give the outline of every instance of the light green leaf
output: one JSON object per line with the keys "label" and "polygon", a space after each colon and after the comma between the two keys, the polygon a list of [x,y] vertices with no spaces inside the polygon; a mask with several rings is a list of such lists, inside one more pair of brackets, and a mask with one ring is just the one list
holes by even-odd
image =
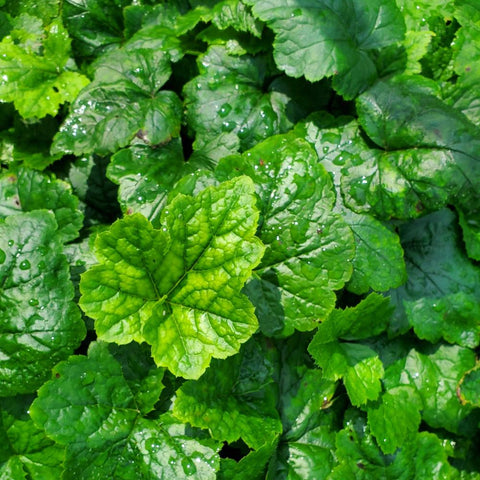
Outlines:
{"label": "light green leaf", "polygon": [[11,36],[5,37],[0,44],[0,70],[2,74],[0,81],[0,100],[6,102],[14,102],[15,107],[24,118],[41,118],[47,115],[55,116],[61,104],[73,101],[81,89],[89,83],[88,78],[73,70],[70,60],[70,41],[67,32],[59,21],[55,21],[45,29],[45,39],[42,46],[42,50],[33,50],[25,46],[16,44]]}
{"label": "light green leaf", "polygon": [[263,27],[263,23],[254,17],[251,12],[251,9],[240,0],[225,0],[215,4],[213,11],[212,23],[221,30],[231,27],[240,32],[247,32],[258,38],[261,38]]}
{"label": "light green leaf", "polygon": [[214,439],[231,443],[241,438],[248,446],[256,450],[273,441],[283,431],[276,407],[276,389],[272,379],[273,361],[265,345],[251,340],[244,346],[239,354],[223,361],[215,360],[207,371],[199,380],[185,382],[177,392],[173,408],[173,415],[181,421],[208,430]]}
{"label": "light green leaf", "polygon": [[45,480],[52,478],[60,478],[63,470],[64,448],[56,444],[39,429],[28,416],[28,409],[32,401],[31,396],[18,396],[0,399],[0,436],[1,440],[0,447],[0,473],[2,480],[18,480],[22,479]]}
{"label": "light green leaf", "polygon": [[83,217],[78,208],[78,199],[71,193],[71,188],[67,183],[36,171],[21,168],[17,170],[7,171],[0,176],[0,218],[2,218],[22,212],[27,212],[42,209],[50,210],[54,215],[58,226],[57,233],[63,242],[67,242],[77,238],[83,222]]}
{"label": "light green leaf", "polygon": [[351,160],[345,167],[345,174],[342,178],[342,189],[347,204],[357,211],[371,211],[381,218],[395,217],[405,219],[417,217],[428,211],[435,211],[444,206],[447,202],[478,208],[478,188],[474,180],[480,173],[478,154],[480,143],[480,132],[464,115],[450,107],[435,96],[433,88],[436,84],[421,77],[397,77],[386,81],[380,81],[357,99],[357,106],[360,122],[370,138],[380,148],[374,149],[355,143],[349,151]]}
{"label": "light green leaf", "polygon": [[330,176],[318,162],[315,152],[305,141],[292,134],[271,137],[240,156],[227,157],[220,162],[216,170],[216,176],[221,179],[246,174],[255,182],[261,216],[259,236],[267,248],[261,264],[248,284],[246,292],[255,304],[262,331],[268,335],[290,335],[295,328],[302,331],[315,329],[319,320],[326,318],[334,306],[336,298],[334,291],[342,288],[351,274],[351,261],[354,251],[353,239],[350,230],[339,215],[332,212],[335,196]]}
{"label": "light green leaf", "polygon": [[375,80],[377,72],[370,53],[374,49],[379,49],[403,39],[405,28],[401,13],[393,1],[385,0],[368,1],[364,0],[353,0],[349,2],[337,2],[330,0],[315,2],[308,0],[263,0],[254,2],[249,0],[255,14],[275,32],[274,55],[277,66],[288,75],[294,77],[304,76],[311,82],[335,75],[333,84],[335,89],[347,98],[353,98]]}
{"label": "light green leaf", "polygon": [[463,405],[468,404],[472,405],[476,407],[480,407],[480,394],[479,390],[480,382],[480,364],[477,362],[476,366],[471,370],[466,373],[462,378],[460,382],[459,386],[457,390],[457,394]]}
{"label": "light green leaf", "polygon": [[400,227],[400,233],[405,251],[408,279],[406,285],[391,292],[392,299],[397,306],[395,324],[402,325],[407,320],[419,337],[434,343],[442,338],[451,343],[457,343],[462,346],[475,347],[480,343],[480,270],[465,255],[458,230],[455,214],[449,210],[442,210]]}
{"label": "light green leaf", "polygon": [[182,107],[178,96],[173,92],[160,89],[170,76],[171,71],[168,56],[160,50],[143,48],[131,49],[127,47],[102,56],[96,64],[94,81],[77,97],[68,116],[55,137],[52,147],[52,154],[60,152],[78,155],[85,153],[107,154],[132,143],[135,138],[144,143],[153,146],[165,143],[179,136]]}
{"label": "light green leaf", "polygon": [[343,116],[335,118],[327,114],[317,113],[310,116],[295,127],[295,132],[313,145],[322,164],[333,178],[337,193],[336,208],[353,232],[355,245],[355,255],[352,261],[353,269],[352,277],[347,285],[348,290],[358,294],[367,293],[370,288],[377,291],[384,291],[401,285],[406,279],[405,265],[403,259],[403,253],[398,236],[388,224],[382,222],[368,214],[354,212],[344,206],[340,188],[341,180],[345,172],[345,166],[352,162],[355,166],[355,158],[350,152],[353,145],[359,145],[368,148],[363,139],[363,133],[359,128],[358,123],[350,117]]}
{"label": "light green leaf", "polygon": [[407,386],[400,386],[391,389],[381,395],[380,399],[375,404],[367,406],[368,423],[372,433],[375,437],[380,448],[385,454],[390,454],[395,452],[397,448],[413,441],[417,433],[421,418],[420,412],[422,404],[418,395],[414,388]]}
{"label": "light green leaf", "polygon": [[358,343],[336,342],[332,342],[324,344],[320,343],[318,339],[314,338],[309,346],[308,350],[316,362],[322,369],[324,377],[328,379],[335,380],[342,379],[352,404],[358,406],[364,404],[369,400],[376,400],[380,394],[381,388],[381,380],[384,374],[384,369],[381,361],[376,352],[367,346]]}
{"label": "light green leaf", "polygon": [[480,261],[480,226],[476,212],[465,212],[459,209],[458,211],[459,219],[459,223],[462,229],[463,235],[463,239],[468,256],[475,260]]}
{"label": "light green leaf", "polygon": [[135,478],[150,480],[169,478],[215,479],[219,461],[216,451],[219,447],[210,441],[200,441],[186,434],[185,428],[166,414],[155,420],[144,418],[138,410],[132,388],[125,378],[120,363],[109,353],[107,344],[94,342],[90,345],[88,356],[72,356],[68,361],[62,362],[55,367],[52,379],[40,388],[37,398],[30,408],[30,414],[37,425],[45,430],[48,436],[63,445],[67,445],[67,457],[64,478],[68,480],[89,480],[93,478],[112,478],[124,480]]}
{"label": "light green leaf", "polygon": [[430,345],[418,350],[412,349],[406,357],[401,358],[386,370],[384,382],[387,390],[402,385],[408,385],[415,388],[422,402],[422,420],[433,428],[442,428],[451,432],[468,435],[476,431],[480,416],[480,412],[469,405],[462,406],[457,396],[457,386],[464,374],[475,366],[475,353],[469,349],[454,345],[441,345]]}
{"label": "light green leaf", "polygon": [[49,376],[50,370],[57,362],[65,358],[77,348],[85,335],[85,328],[78,309],[72,301],[74,294],[73,286],[70,280],[68,267],[65,257],[61,254],[62,245],[56,230],[57,226],[53,214],[43,210],[39,210],[34,212],[8,216],[5,220],[0,220],[0,367],[0,396],[34,392]]}
{"label": "light green leaf", "polygon": [[212,357],[225,358],[237,352],[242,344],[256,331],[257,323],[252,306],[240,290],[261,258],[264,248],[254,236],[258,219],[252,182],[242,177],[215,187],[207,188],[195,197],[179,195],[163,210],[162,230],[155,230],[145,218],[138,214],[119,220],[96,240],[96,251],[101,264],[90,269],[83,275],[80,287],[82,294],[80,303],[85,313],[96,320],[96,328],[99,338],[121,344],[146,341],[152,346],[152,354],[158,366],[167,366],[174,374],[197,379],[208,366]]}
{"label": "light green leaf", "polygon": [[329,317],[318,326],[314,339],[315,344],[319,345],[331,342],[341,338],[345,340],[359,340],[378,335],[386,329],[393,311],[393,308],[388,298],[374,293],[372,293],[354,307],[333,310]]}

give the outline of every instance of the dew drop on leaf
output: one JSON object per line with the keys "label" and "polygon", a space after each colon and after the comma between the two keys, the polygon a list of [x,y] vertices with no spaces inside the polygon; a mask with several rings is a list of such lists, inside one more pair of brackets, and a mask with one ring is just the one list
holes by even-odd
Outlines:
{"label": "dew drop on leaf", "polygon": [[184,473],[188,476],[190,476],[196,473],[196,468],[194,464],[190,459],[186,458],[183,458],[181,462]]}
{"label": "dew drop on leaf", "polygon": [[30,302],[28,302],[30,306],[37,306],[39,303],[38,299],[33,298],[28,301]]}
{"label": "dew drop on leaf", "polygon": [[220,107],[219,112],[218,112],[220,117],[224,118],[225,117],[229,114],[232,109],[232,107],[230,104],[226,103]]}
{"label": "dew drop on leaf", "polygon": [[22,270],[27,270],[31,268],[31,265],[29,261],[28,260],[24,260],[20,263],[19,268]]}
{"label": "dew drop on leaf", "polygon": [[9,240],[8,242],[8,246],[10,246],[10,247],[14,245],[15,241],[14,243],[14,240]]}

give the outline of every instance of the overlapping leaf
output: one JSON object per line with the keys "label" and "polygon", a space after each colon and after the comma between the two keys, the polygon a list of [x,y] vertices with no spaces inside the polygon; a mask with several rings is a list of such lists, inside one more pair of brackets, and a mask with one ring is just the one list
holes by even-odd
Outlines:
{"label": "overlapping leaf", "polygon": [[30,413],[36,424],[47,432],[48,436],[67,448],[65,479],[89,479],[98,477],[122,479],[139,478],[154,480],[161,478],[182,478],[186,476],[196,479],[215,479],[219,461],[217,454],[218,447],[214,442],[198,440],[187,435],[184,426],[177,423],[167,413],[156,420],[146,419],[139,413],[133,388],[126,379],[121,365],[109,351],[106,343],[93,343],[89,349],[88,357],[72,356],[68,361],[62,362],[55,367],[52,379],[43,385],[37,398],[30,409]]}
{"label": "overlapping leaf", "polygon": [[346,2],[337,2],[330,0],[315,2],[308,0],[267,0],[255,1],[249,0],[255,14],[275,32],[274,53],[276,65],[290,76],[297,77],[304,76],[312,82],[327,76],[334,76],[334,86],[338,92],[347,98],[351,98],[370,85],[377,75],[376,67],[371,55],[371,50],[382,48],[403,39],[405,27],[402,16],[395,3],[388,0],[353,0]]}
{"label": "overlapping leaf", "polygon": [[247,286],[247,292],[256,307],[262,330],[268,334],[291,334],[294,329],[311,330],[316,326],[318,321],[326,318],[334,306],[335,298],[334,290],[340,289],[349,278],[354,249],[351,231],[339,216],[331,211],[336,200],[330,176],[319,163],[315,152],[305,141],[292,134],[272,137],[240,156],[228,157],[221,161],[216,170],[217,177],[224,178],[244,174],[249,175],[255,182],[261,214],[259,235],[267,249],[260,266]]}
{"label": "overlapping leaf", "polygon": [[401,228],[402,242],[405,248],[408,279],[406,285],[390,292],[397,307],[395,315],[397,327],[401,330],[406,318],[418,337],[434,343],[442,338],[451,343],[456,343],[463,346],[476,347],[480,341],[480,270],[466,256],[460,239],[455,214],[449,210],[443,210],[422,218]]}
{"label": "overlapping leaf", "polygon": [[58,228],[57,232],[63,242],[67,242],[75,239],[82,225],[83,216],[78,209],[78,199],[72,194],[70,186],[62,181],[32,170],[22,168],[17,170],[9,171],[0,176],[0,218],[4,218],[10,215],[42,209],[50,210],[54,213]]}
{"label": "overlapping leaf", "polygon": [[32,212],[9,216],[0,222],[0,335],[1,355],[0,396],[6,396],[22,393],[34,392],[49,376],[49,371],[56,363],[69,355],[81,342],[85,334],[85,328],[78,308],[72,301],[74,295],[73,286],[70,281],[68,265],[62,253],[62,246],[53,214],[42,209]]}
{"label": "overlapping leaf", "polygon": [[[22,43],[18,37],[22,32],[16,31],[16,36],[7,36],[0,42],[0,70],[2,74],[0,78],[0,100],[7,102],[14,102],[15,107],[24,118],[41,118],[47,115],[56,115],[61,104],[73,101],[81,89],[89,83],[88,78],[77,72],[74,64],[70,57],[70,40],[67,32],[59,21],[55,21],[39,34],[33,43]],[[40,27],[42,22],[37,19]]]}
{"label": "overlapping leaf", "polygon": [[168,79],[171,73],[169,56],[154,46],[147,48],[136,48],[128,46],[103,56],[96,65],[96,74],[93,82],[77,96],[68,116],[55,137],[52,147],[52,153],[60,152],[77,154],[92,153],[107,154],[130,144],[136,137],[148,145],[158,145],[179,136],[182,111],[181,103],[175,92],[160,89]]}
{"label": "overlapping leaf", "polygon": [[84,273],[81,284],[82,297],[80,303],[85,313],[96,320],[96,329],[100,338],[119,343],[147,341],[152,347],[152,353],[158,365],[168,367],[173,373],[189,378],[198,378],[209,364],[211,357],[225,358],[237,352],[239,348],[256,330],[257,324],[252,305],[240,290],[263,255],[263,246],[254,236],[258,219],[252,183],[248,178],[242,177],[215,187],[207,188],[195,197],[178,195],[164,210],[161,222],[163,226],[161,230],[155,230],[145,218],[138,214],[120,220],[96,240],[96,251],[101,264]]}

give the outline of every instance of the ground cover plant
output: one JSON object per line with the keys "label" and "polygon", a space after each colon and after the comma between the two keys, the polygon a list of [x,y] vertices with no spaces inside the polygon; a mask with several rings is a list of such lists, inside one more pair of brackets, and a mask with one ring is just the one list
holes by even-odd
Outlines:
{"label": "ground cover plant", "polygon": [[0,1],[0,466],[1,479],[277,479],[479,479],[480,368],[477,357],[480,337],[480,11],[478,1],[374,0],[173,0],[6,0]]}

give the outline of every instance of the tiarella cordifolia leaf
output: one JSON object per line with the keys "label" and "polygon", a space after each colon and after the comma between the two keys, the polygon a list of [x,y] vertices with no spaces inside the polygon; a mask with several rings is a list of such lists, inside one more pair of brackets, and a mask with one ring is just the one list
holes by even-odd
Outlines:
{"label": "tiarella cordifolia leaf", "polygon": [[389,225],[366,213],[356,213],[345,206],[343,200],[340,189],[341,179],[346,172],[345,167],[351,163],[355,165],[355,157],[350,154],[353,145],[364,145],[364,139],[356,121],[349,117],[334,118],[329,115],[314,114],[296,126],[295,131],[298,135],[302,136],[314,146],[322,164],[333,177],[337,193],[336,208],[353,232],[355,244],[355,255],[352,261],[353,273],[347,285],[348,290],[358,294],[366,293],[371,288],[377,291],[385,291],[390,288],[399,286],[405,282],[406,278],[405,265],[403,259],[403,253],[398,236]]}
{"label": "tiarella cordifolia leaf", "polygon": [[3,73],[0,78],[0,100],[6,102],[14,102],[15,107],[23,118],[41,118],[47,115],[56,115],[61,104],[74,100],[80,90],[89,83],[88,78],[75,71],[75,67],[70,58],[70,41],[67,32],[58,20],[49,25],[38,37],[35,43],[29,44],[22,43],[18,37],[22,32],[16,30],[14,34],[3,38],[0,44],[0,69]]}
{"label": "tiarella cordifolia leaf", "polygon": [[457,394],[462,404],[469,404],[478,407],[480,406],[480,394],[479,390],[480,380],[480,367],[477,361],[476,366],[471,370],[467,372],[461,380],[458,388],[457,389]]}
{"label": "tiarella cordifolia leaf", "polygon": [[417,336],[433,343],[443,338],[448,342],[475,348],[480,340],[480,325],[478,320],[480,313],[479,289],[480,281],[480,270],[468,258],[464,252],[454,212],[447,210],[442,210],[404,226],[399,230],[405,250],[408,278],[406,285],[391,292],[392,301],[397,305],[393,329],[405,330],[405,319],[412,326]]}
{"label": "tiarella cordifolia leaf", "polygon": [[152,480],[160,478],[170,478],[215,479],[219,461],[217,454],[218,446],[212,441],[197,440],[186,433],[185,428],[166,414],[155,420],[144,418],[138,410],[132,385],[128,383],[121,365],[110,353],[106,343],[93,343],[89,349],[88,357],[72,356],[68,361],[62,362],[55,367],[52,378],[39,391],[39,395],[30,408],[30,413],[36,424],[45,430],[50,438],[67,447],[65,479],[114,478],[118,479],[141,478]]}
{"label": "tiarella cordifolia leaf", "polygon": [[72,194],[70,186],[66,183],[36,171],[22,168],[17,170],[13,169],[5,172],[0,178],[0,218],[4,218],[10,215],[42,209],[48,209],[54,213],[58,228],[57,232],[63,243],[73,240],[77,237],[82,225],[83,217],[78,208],[78,199]]}
{"label": "tiarella cordifolia leaf", "polygon": [[96,251],[101,264],[92,268],[83,275],[81,285],[82,296],[80,303],[85,313],[95,319],[97,333],[101,339],[122,343],[147,341],[152,347],[152,355],[158,365],[168,367],[173,373],[189,378],[198,378],[209,364],[211,357],[225,358],[237,352],[239,348],[257,329],[257,321],[253,312],[253,307],[240,290],[263,255],[264,248],[254,236],[258,219],[252,183],[247,177],[242,177],[214,187],[207,188],[195,197],[178,195],[164,210],[161,222],[164,227],[156,231],[145,218],[138,214],[127,217],[115,223],[110,230],[99,236],[96,243]]}
{"label": "tiarella cordifolia leaf", "polygon": [[335,196],[330,176],[319,163],[315,152],[305,141],[291,134],[275,136],[261,143],[241,156],[229,157],[222,160],[216,170],[217,177],[222,178],[246,174],[254,180],[259,201],[261,220],[258,234],[267,248],[261,264],[245,289],[255,305],[262,331],[268,335],[291,334],[295,328],[302,331],[314,329],[319,320],[326,318],[334,306],[335,300],[334,290],[340,289],[349,278],[354,248],[351,232],[340,216],[332,212]]}
{"label": "tiarella cordifolia leaf", "polygon": [[333,84],[336,90],[347,98],[353,98],[375,80],[377,74],[376,67],[370,52],[398,41],[402,40],[405,28],[403,20],[395,2],[387,0],[355,0],[347,2],[337,2],[329,0],[314,2],[307,0],[263,0],[254,2],[249,0],[254,13],[275,32],[274,55],[277,66],[289,76],[298,77],[303,75],[310,81],[320,80],[324,77],[334,76]]}
{"label": "tiarella cordifolia leaf", "polygon": [[80,344],[85,334],[85,327],[76,304],[72,302],[74,294],[73,286],[69,277],[68,263],[62,253],[62,246],[53,214],[42,209],[33,212],[7,216],[6,220],[0,220],[0,343],[1,354],[0,396],[8,396],[16,394],[33,392],[48,378],[50,369],[59,361],[67,357]]}
{"label": "tiarella cordifolia leaf", "polygon": [[36,427],[28,414],[28,409],[32,401],[32,396],[17,396],[0,399],[0,436],[1,440],[0,449],[0,472],[1,478],[7,480],[60,478],[63,470],[64,448],[47,437],[43,431]]}
{"label": "tiarella cordifolia leaf", "polygon": [[96,65],[96,74],[93,82],[77,96],[70,113],[55,137],[51,153],[62,152],[78,155],[88,153],[106,154],[128,145],[136,138],[145,144],[153,146],[168,142],[179,135],[182,110],[180,100],[174,92],[160,89],[170,76],[170,60],[165,53],[154,48],[125,48],[116,50],[101,57]]}

